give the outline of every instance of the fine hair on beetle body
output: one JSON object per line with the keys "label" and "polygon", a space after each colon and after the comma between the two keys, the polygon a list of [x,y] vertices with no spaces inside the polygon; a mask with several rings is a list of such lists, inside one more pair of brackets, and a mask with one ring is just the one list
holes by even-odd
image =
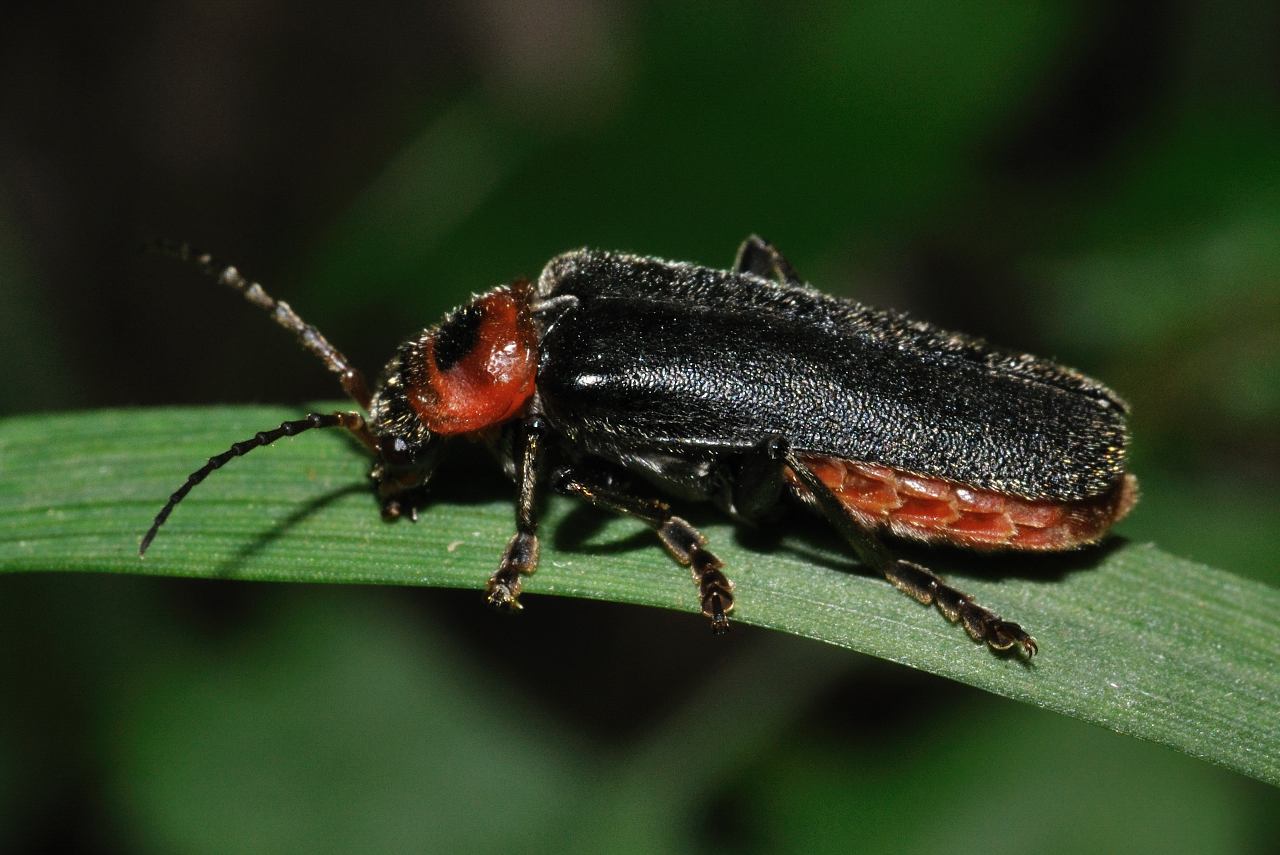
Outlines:
{"label": "fine hair on beetle body", "polygon": [[765,521],[784,500],[799,501],[835,527],[859,561],[995,650],[1037,651],[1037,641],[1017,623],[1005,620],[922,565],[894,557],[885,536],[976,550],[1063,551],[1096,543],[1135,504],[1138,482],[1126,469],[1128,406],[1114,392],[1071,368],[824,293],[803,282],[787,259],[767,241],[751,235],[728,270],[585,248],[553,257],[535,282],[520,279],[477,296],[397,348],[373,387],[319,331],[238,271],[182,244],[159,244],[159,251],[189,262],[269,314],[332,372],[359,410],[310,414],[234,444],[191,474],[163,506],[139,546],[144,554],[177,504],[213,471],[249,451],[312,429],[341,427],[357,438],[373,456],[371,473],[384,519],[417,518],[417,498],[453,437],[481,438],[516,483],[514,532],[486,586],[487,600],[497,608],[519,609],[523,579],[538,568],[538,518],[545,494],[552,490],[649,525],[669,555],[691,572],[701,610],[717,634],[726,631],[735,603],[734,585],[704,536],[672,510],[672,503],[707,501],[743,523]]}

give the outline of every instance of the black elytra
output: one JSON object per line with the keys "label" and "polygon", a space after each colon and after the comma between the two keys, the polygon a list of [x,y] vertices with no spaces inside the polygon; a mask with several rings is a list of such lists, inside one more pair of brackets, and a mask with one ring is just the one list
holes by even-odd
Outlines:
{"label": "black elytra", "polygon": [[397,349],[371,395],[362,377],[320,333],[235,271],[177,244],[161,250],[191,261],[265,310],[326,364],[365,413],[316,414],[232,447],[195,472],[168,501],[141,543],[143,552],[174,507],[197,484],[232,457],[314,427],[344,427],[359,438],[374,456],[372,475],[387,519],[416,511],[411,497],[429,481],[442,449],[454,435],[482,437],[517,484],[515,533],[486,589],[490,603],[518,609],[522,578],[537,570],[540,499],[549,488],[650,525],[671,556],[693,574],[702,611],[720,633],[734,607],[734,587],[703,535],[671,511],[670,501],[709,501],[744,523],[764,520],[788,497],[815,509],[839,531],[863,563],[993,648],[1036,653],[1035,639],[919,565],[892,557],[882,534],[976,549],[1055,550],[1076,548],[1100,539],[1136,500],[1136,480],[1126,471],[1127,405],[1104,385],[1049,360],[994,347],[979,339],[821,293],[801,281],[790,263],[770,244],[754,235],[742,244],[732,271],[586,248],[552,258],[534,284],[521,281],[478,296]]}

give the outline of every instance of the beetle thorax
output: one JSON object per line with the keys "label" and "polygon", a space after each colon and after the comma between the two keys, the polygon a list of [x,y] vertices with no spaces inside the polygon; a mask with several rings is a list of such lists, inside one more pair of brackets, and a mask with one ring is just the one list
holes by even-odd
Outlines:
{"label": "beetle thorax", "polygon": [[415,371],[404,389],[409,403],[429,430],[436,434],[451,435],[475,432],[515,417],[534,393],[537,362],[537,336],[528,311],[528,284],[521,282],[513,286],[500,288],[478,297],[446,317],[440,325],[428,331],[415,342],[420,370]]}

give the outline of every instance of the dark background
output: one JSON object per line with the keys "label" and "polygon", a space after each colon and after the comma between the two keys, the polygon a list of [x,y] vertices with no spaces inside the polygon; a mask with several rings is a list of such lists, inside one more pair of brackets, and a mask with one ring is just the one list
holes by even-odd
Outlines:
{"label": "dark background", "polygon": [[[473,292],[537,270],[558,251],[589,244],[725,266],[746,233],[768,235],[818,287],[1050,355],[1103,379],[1131,401],[1143,500],[1120,535],[1276,584],[1280,535],[1280,12],[1270,2],[1160,3],[670,3],[484,2],[416,6],[258,3],[8,4],[0,29],[0,414],[105,407],[261,402],[298,404],[339,395],[329,376],[257,312],[186,270],[136,250],[148,236],[185,238],[242,266],[373,374],[398,342]],[[543,598],[518,621],[492,621],[473,592],[341,589],[115,578],[0,578],[0,849],[185,852],[413,849],[819,850],[1006,850],[1263,851],[1278,834],[1275,791],[1178,754],[854,655],[747,628],[715,644],[694,616]]]}

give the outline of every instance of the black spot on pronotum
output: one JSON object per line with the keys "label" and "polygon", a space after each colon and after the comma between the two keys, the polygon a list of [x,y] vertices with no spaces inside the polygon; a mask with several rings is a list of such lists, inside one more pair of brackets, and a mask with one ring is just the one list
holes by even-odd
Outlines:
{"label": "black spot on pronotum", "polygon": [[437,368],[442,371],[448,370],[470,353],[475,346],[480,325],[484,318],[483,308],[473,304],[459,309],[451,314],[441,325],[435,335],[433,352]]}

